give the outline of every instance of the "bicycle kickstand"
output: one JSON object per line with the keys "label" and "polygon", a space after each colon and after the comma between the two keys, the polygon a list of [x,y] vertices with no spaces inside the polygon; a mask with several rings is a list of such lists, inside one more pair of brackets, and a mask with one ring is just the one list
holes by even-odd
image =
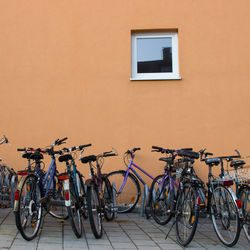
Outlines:
{"label": "bicycle kickstand", "polygon": [[169,234],[171,231],[176,222],[176,218],[173,223],[170,228],[170,229],[166,235],[165,239],[167,239],[169,235]]}

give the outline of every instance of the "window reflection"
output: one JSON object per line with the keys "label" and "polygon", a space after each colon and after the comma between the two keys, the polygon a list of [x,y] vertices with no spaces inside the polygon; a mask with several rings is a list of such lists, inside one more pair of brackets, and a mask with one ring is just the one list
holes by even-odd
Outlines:
{"label": "window reflection", "polygon": [[168,72],[172,72],[172,38],[139,38],[137,41],[137,72],[140,73],[153,73]]}

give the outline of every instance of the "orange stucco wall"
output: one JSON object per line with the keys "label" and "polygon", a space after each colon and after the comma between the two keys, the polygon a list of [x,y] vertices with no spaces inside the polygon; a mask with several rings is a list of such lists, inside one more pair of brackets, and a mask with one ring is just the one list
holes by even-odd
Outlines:
{"label": "orange stucco wall", "polygon": [[[216,154],[232,154],[237,147],[243,155],[250,155],[250,89],[249,85],[250,73],[249,67],[250,55],[250,0],[233,1],[163,0],[150,1],[140,0],[123,0],[93,1],[79,0],[6,1],[0,0],[0,86],[1,100],[0,113],[1,117],[0,132],[10,138],[11,145],[2,145],[0,149],[1,156],[12,168],[19,169],[24,168],[25,162],[16,151],[16,147],[31,146],[46,146],[59,137],[69,136],[68,146],[90,143],[94,146],[85,153],[97,153],[108,150],[114,145],[121,155],[115,159],[106,159],[105,172],[123,167],[122,155],[125,150],[131,147],[141,147],[142,151],[137,154],[137,162],[155,176],[162,171],[162,164],[156,159],[161,155],[150,152],[151,145],[158,145],[172,148],[192,146],[197,150],[205,147]],[[131,67],[131,30],[178,29],[179,45],[180,73],[182,80],[172,81],[130,81]],[[196,167],[203,178],[207,175],[207,169],[199,163]],[[84,174],[88,172],[85,166]]]}

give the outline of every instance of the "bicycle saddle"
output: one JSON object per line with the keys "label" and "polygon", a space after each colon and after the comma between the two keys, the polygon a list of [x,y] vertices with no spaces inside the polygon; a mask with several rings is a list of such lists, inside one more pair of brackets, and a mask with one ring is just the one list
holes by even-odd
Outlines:
{"label": "bicycle saddle", "polygon": [[173,161],[171,157],[166,157],[168,158],[165,157],[159,158],[160,161],[169,162],[167,163],[172,163]]}
{"label": "bicycle saddle", "polygon": [[219,165],[221,160],[219,159],[221,158],[206,158],[205,161],[206,164],[210,166],[214,166],[215,164],[215,166]]}
{"label": "bicycle saddle", "polygon": [[245,161],[241,160],[237,161],[232,161],[230,165],[232,167],[237,168],[244,165],[245,163],[246,165]]}
{"label": "bicycle saddle", "polygon": [[178,155],[181,156],[188,157],[194,159],[199,159],[199,153],[192,151],[180,150],[179,152],[178,150]]}
{"label": "bicycle saddle", "polygon": [[91,155],[81,158],[81,162],[84,164],[88,163],[89,162],[96,161],[96,156],[94,155]]}
{"label": "bicycle saddle", "polygon": [[63,155],[58,158],[59,162],[66,162],[72,159],[72,156],[70,154],[67,154]]}
{"label": "bicycle saddle", "polygon": [[33,153],[35,154],[31,154],[30,159],[36,160],[40,160],[43,159],[43,155],[40,153]]}
{"label": "bicycle saddle", "polygon": [[24,158],[30,159],[29,158],[31,157],[32,153],[26,153],[21,156]]}

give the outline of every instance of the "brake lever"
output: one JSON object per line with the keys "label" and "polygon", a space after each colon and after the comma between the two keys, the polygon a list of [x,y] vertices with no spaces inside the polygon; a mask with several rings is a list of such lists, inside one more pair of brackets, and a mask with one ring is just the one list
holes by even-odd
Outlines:
{"label": "brake lever", "polygon": [[118,152],[116,148],[114,147],[112,147],[112,149],[117,156],[118,154]]}
{"label": "brake lever", "polygon": [[236,149],[235,148],[236,153],[237,153],[239,158],[241,158],[241,156],[240,152]]}

